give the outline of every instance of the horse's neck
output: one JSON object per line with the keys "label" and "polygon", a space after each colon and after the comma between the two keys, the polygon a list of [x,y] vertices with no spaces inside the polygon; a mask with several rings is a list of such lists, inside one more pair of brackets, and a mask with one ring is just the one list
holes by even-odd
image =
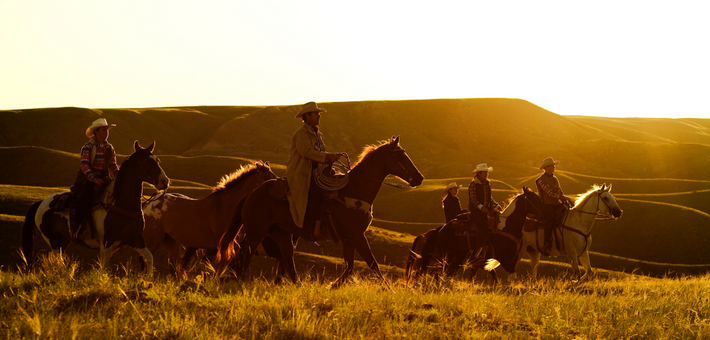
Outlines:
{"label": "horse's neck", "polygon": [[132,175],[123,169],[123,173],[119,171],[119,177],[110,183],[104,195],[105,203],[114,205],[127,210],[141,209],[142,181],[134,178],[126,177]]}
{"label": "horse's neck", "polygon": [[569,211],[564,221],[564,225],[568,227],[580,230],[582,233],[587,234],[591,231],[592,227],[597,215],[597,208],[599,197],[599,195],[595,194],[590,197],[581,206],[577,206],[569,210]]}
{"label": "horse's neck", "polygon": [[257,187],[257,180],[258,174],[254,174],[243,180],[237,185],[211,193],[198,201],[205,202],[211,202],[215,200],[235,200],[235,206],[239,200],[248,194]]}
{"label": "horse's neck", "polygon": [[367,164],[372,164],[372,159],[366,162],[364,161],[359,163],[350,171],[348,184],[342,189],[342,195],[367,201],[367,202],[372,203],[378,194],[386,175],[383,171],[377,170],[375,166]]}
{"label": "horse's neck", "polygon": [[505,228],[507,219],[512,215],[516,208],[519,195],[509,204],[506,207],[501,213],[499,217],[499,222],[497,226],[498,230],[502,230]]}

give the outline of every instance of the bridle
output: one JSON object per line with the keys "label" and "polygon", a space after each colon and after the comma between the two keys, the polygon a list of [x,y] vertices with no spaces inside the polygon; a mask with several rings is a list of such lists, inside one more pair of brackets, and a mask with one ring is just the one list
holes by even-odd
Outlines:
{"label": "bridle", "polygon": [[[614,220],[613,214],[611,213],[612,209],[612,207],[604,201],[601,197],[601,195],[605,192],[601,192],[597,193],[597,208],[595,212],[593,212],[585,211],[580,208],[579,212],[582,213],[586,214],[595,215],[595,219],[598,220]],[[598,202],[603,202],[606,207],[608,208],[609,212],[610,213],[600,214],[600,203]]]}
{"label": "bridle", "polygon": [[[140,168],[144,175],[149,178],[149,183],[150,183],[155,186],[156,185],[158,184],[158,180],[154,178],[146,171],[143,165],[144,162],[143,161],[139,159],[138,162]],[[156,156],[157,163],[158,162],[159,164],[159,159],[158,161]],[[130,155],[129,158],[131,157]]]}

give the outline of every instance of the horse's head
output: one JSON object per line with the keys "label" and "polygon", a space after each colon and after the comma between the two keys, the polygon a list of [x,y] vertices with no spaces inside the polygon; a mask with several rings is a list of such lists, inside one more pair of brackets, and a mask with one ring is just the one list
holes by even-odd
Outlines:
{"label": "horse's head", "polygon": [[125,171],[133,171],[135,176],[142,181],[149,183],[159,190],[164,190],[168,188],[170,181],[161,167],[159,159],[152,153],[155,146],[155,142],[143,149],[136,140],[134,143],[134,153],[129,156],[122,166],[120,172]]}
{"label": "horse's head", "polygon": [[424,179],[424,177],[414,164],[403,148],[399,144],[399,136],[395,137],[393,136],[388,144],[391,146],[391,157],[387,167],[387,172],[396,176],[406,181],[410,186],[415,187],[421,185]]}
{"label": "horse's head", "polygon": [[600,201],[604,203],[599,205],[599,210],[598,214],[604,219],[609,219],[614,220],[620,218],[623,212],[620,208],[614,197],[610,192],[613,185],[606,186],[604,183],[599,190],[599,195]]}
{"label": "horse's head", "polygon": [[262,161],[260,160],[255,162],[255,166],[257,170],[257,179],[258,185],[267,181],[267,180],[277,178],[276,174],[274,174],[269,165],[268,161]]}

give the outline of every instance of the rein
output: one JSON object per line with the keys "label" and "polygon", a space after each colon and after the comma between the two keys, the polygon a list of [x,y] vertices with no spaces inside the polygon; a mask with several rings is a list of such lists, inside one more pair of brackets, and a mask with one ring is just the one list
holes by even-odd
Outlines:
{"label": "rein", "polygon": [[[579,230],[566,225],[567,217],[569,216],[569,212],[565,217],[565,219],[562,224],[562,228],[576,233],[584,237],[585,241],[585,246],[581,253],[576,256],[581,256],[584,252],[588,250],[589,244],[589,238],[591,235],[591,227],[589,233],[586,234]],[[591,212],[585,211],[580,209],[579,212],[590,215],[595,215],[595,220],[612,220],[612,213],[604,214],[599,214],[600,201],[602,201],[601,196],[602,193],[597,193],[597,208],[596,212]],[[564,233],[561,233],[562,238],[563,249],[564,247]],[[611,207],[605,202],[604,203],[611,212]]]}

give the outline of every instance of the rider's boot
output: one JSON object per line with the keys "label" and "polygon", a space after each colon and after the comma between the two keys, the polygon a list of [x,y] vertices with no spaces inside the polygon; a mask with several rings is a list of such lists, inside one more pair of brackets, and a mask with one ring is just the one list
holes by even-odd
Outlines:
{"label": "rider's boot", "polygon": [[321,242],[329,240],[326,238],[328,237],[323,236],[320,232],[322,222],[321,220],[317,220],[315,223],[314,229],[313,232],[313,237],[315,241],[319,241]]}
{"label": "rider's boot", "polygon": [[546,225],[544,229],[544,243],[541,252],[543,255],[548,256],[551,250],[552,241],[551,238],[552,230],[553,226],[551,225]]}

